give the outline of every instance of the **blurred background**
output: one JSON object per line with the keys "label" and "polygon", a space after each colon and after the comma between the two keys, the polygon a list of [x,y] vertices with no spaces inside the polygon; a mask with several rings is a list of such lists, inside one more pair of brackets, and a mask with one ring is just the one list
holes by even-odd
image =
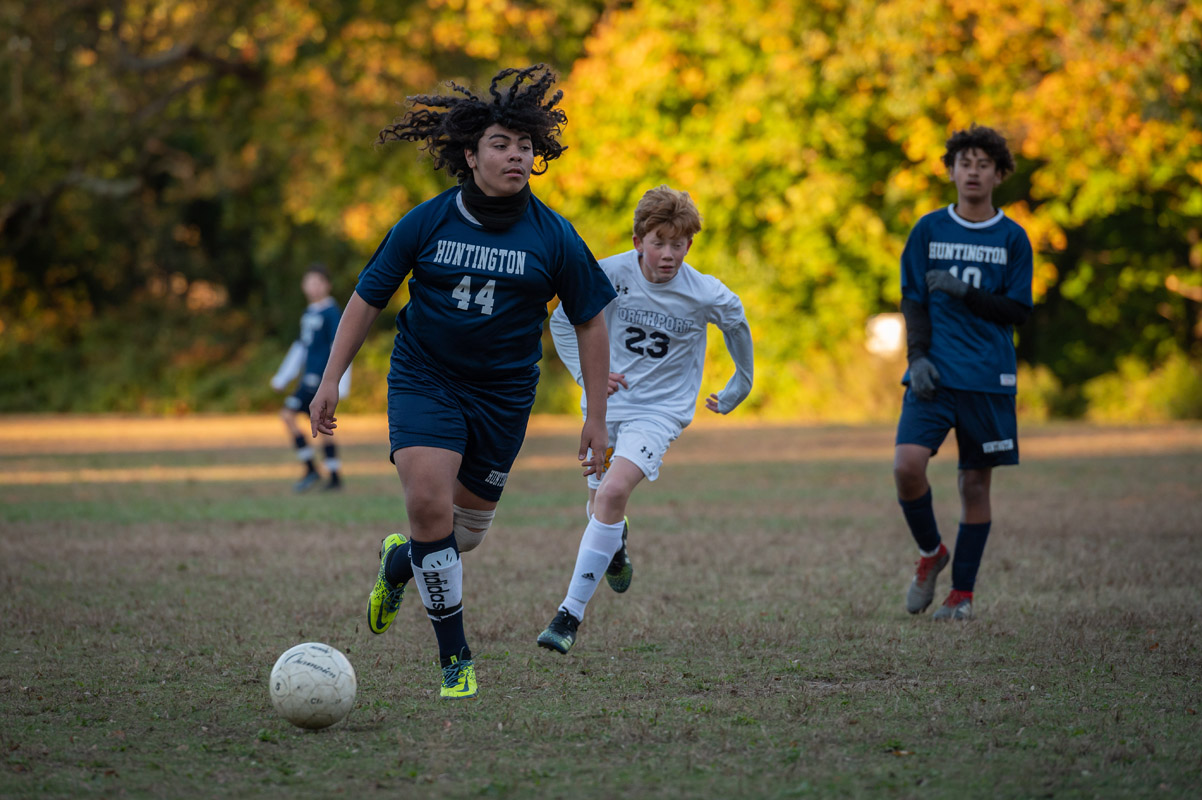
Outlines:
{"label": "blurred background", "polygon": [[[412,145],[374,146],[376,133],[402,111],[404,98],[454,79],[481,89],[499,68],[546,61],[561,75],[569,151],[531,184],[536,194],[572,221],[598,257],[628,249],[633,206],[644,191],[663,182],[692,193],[705,220],[688,261],[725,281],[744,301],[757,345],[756,389],[741,414],[796,421],[861,422],[895,418],[904,360],[895,347],[899,255],[918,217],[956,198],[940,160],[947,135],[976,121],[1006,133],[1019,166],[994,199],[1028,231],[1035,249],[1035,313],[1017,336],[1023,418],[1152,421],[1202,417],[1202,3],[1145,0],[821,1],[591,0],[52,0],[0,3],[0,411],[165,413],[274,411],[281,401],[267,383],[298,330],[301,273],[312,260],[329,265],[340,305],[387,229],[412,206],[452,184]],[[382,412],[393,315],[406,298],[400,294],[356,361],[355,386],[345,412]],[[574,412],[579,393],[554,357],[548,336],[537,412]],[[703,393],[722,388],[731,368],[716,334]]]}

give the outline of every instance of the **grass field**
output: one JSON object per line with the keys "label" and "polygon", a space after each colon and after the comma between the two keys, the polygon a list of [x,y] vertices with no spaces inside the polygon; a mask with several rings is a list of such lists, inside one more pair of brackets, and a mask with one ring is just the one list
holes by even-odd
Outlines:
{"label": "grass field", "polygon": [[[915,555],[891,489],[891,429],[713,425],[685,432],[655,485],[640,487],[630,508],[636,582],[624,597],[600,588],[570,657],[538,649],[532,643],[563,595],[583,521],[583,484],[575,467],[576,426],[546,419],[533,427],[486,544],[465,557],[466,623],[482,690],[476,701],[439,702],[433,636],[413,591],[388,635],[373,637],[362,622],[380,538],[404,521],[379,419],[344,419],[347,490],[338,494],[292,495],[296,469],[277,419],[262,417],[147,421],[0,417],[0,797],[756,797],[1202,797],[1202,425],[1123,429],[1063,425],[1023,429],[1023,466],[999,471],[994,480],[994,526],[977,588],[976,621],[944,626],[905,614],[901,604]],[[356,707],[346,721],[319,733],[296,730],[273,714],[265,680],[278,653],[307,639],[329,642],[348,655],[360,679]],[[940,524],[950,544],[957,519],[954,443],[931,466]]]}

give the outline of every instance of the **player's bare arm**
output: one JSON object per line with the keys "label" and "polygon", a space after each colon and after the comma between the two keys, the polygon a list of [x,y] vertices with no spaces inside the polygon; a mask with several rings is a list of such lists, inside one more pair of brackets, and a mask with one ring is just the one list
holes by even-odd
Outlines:
{"label": "player's bare arm", "polygon": [[579,349],[581,370],[587,405],[587,413],[582,432],[578,458],[582,463],[585,475],[594,474],[600,469],[607,445],[607,436],[605,420],[609,377],[609,348],[608,333],[603,314],[599,313],[583,324],[574,326]]}
{"label": "player's bare arm", "polygon": [[352,294],[342,315],[321,382],[310,405],[312,437],[317,437],[318,433],[332,435],[336,425],[335,411],[339,398],[339,381],[361,347],[371,326],[382,310],[367,303],[356,292]]}

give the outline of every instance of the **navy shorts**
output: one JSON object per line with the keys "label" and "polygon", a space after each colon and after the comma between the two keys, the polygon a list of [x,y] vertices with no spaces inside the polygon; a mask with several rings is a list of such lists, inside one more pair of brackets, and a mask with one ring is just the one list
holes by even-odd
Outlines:
{"label": "navy shorts", "polygon": [[1019,463],[1015,397],[1011,395],[957,390],[939,387],[932,401],[921,401],[911,389],[906,388],[895,444],[915,444],[930,448],[934,456],[951,428],[955,428],[959,454],[959,469],[982,469]]}
{"label": "navy shorts", "polygon": [[397,449],[414,446],[425,446],[453,450],[463,456],[457,480],[482,499],[496,502],[500,498],[511,468],[522,445],[535,396],[539,372],[536,366],[521,376],[485,382],[464,381],[447,373],[414,345],[406,342],[398,335],[389,373],[388,411],[390,438],[390,459]]}
{"label": "navy shorts", "polygon": [[285,407],[298,413],[309,414],[311,402],[320,383],[320,376],[315,376],[318,380],[312,381],[308,380],[309,376],[305,375],[298,384],[294,393],[285,399],[284,403]]}

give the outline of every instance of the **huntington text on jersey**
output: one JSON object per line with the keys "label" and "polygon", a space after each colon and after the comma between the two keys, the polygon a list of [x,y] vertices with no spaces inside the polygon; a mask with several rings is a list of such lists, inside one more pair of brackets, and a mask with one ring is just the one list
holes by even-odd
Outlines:
{"label": "huntington text on jersey", "polygon": [[488,272],[524,275],[526,255],[525,251],[483,246],[455,241],[439,240],[434,258],[435,263],[478,270]]}
{"label": "huntington text on jersey", "polygon": [[1007,248],[1001,247],[952,242],[930,241],[929,246],[928,258],[935,260],[955,260],[991,264],[1006,265],[1008,260]]}

